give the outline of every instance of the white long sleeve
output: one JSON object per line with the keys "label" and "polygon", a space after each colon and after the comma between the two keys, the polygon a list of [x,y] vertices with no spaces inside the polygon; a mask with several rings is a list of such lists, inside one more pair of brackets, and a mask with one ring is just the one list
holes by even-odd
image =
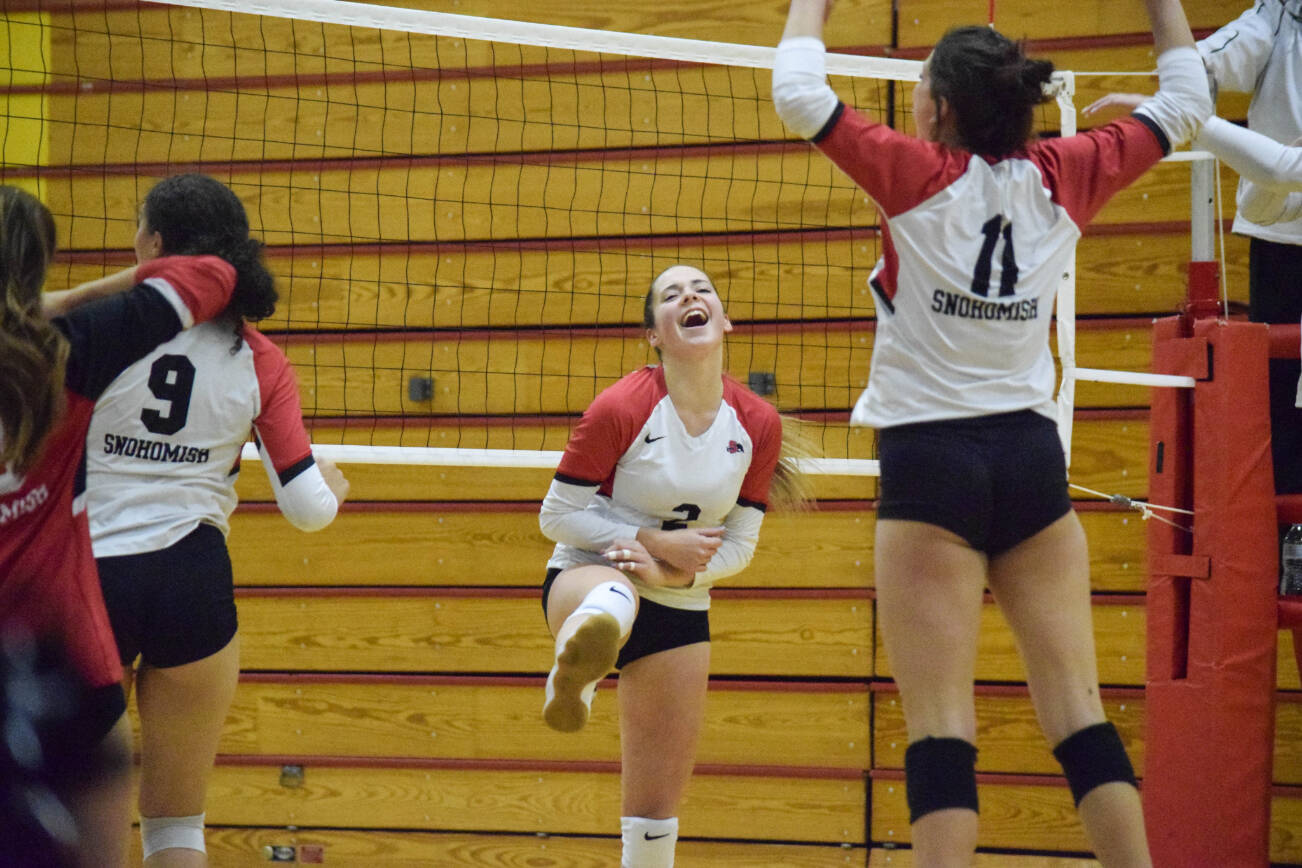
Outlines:
{"label": "white long sleeve", "polygon": [[294,527],[305,532],[313,532],[323,529],[333,521],[338,511],[338,501],[315,463],[303,470],[283,485],[267,449],[261,448],[259,454],[270,481],[279,510]]}
{"label": "white long sleeve", "polygon": [[586,509],[598,493],[598,486],[579,485],[553,479],[541,506],[539,518],[540,530],[551,540],[591,552],[602,552],[613,544],[616,539],[635,539],[639,526],[611,521],[598,511]]}
{"label": "white long sleeve", "polygon": [[1192,140],[1213,110],[1205,69],[1197,52],[1190,47],[1177,47],[1164,52],[1157,60],[1159,87],[1157,93],[1139,106],[1135,111],[1156,123],[1166,135],[1171,148]]}
{"label": "white long sleeve", "polygon": [[772,97],[776,111],[785,125],[804,139],[812,139],[821,131],[836,110],[839,99],[826,80],[825,46],[821,40],[810,36],[786,38],[778,46],[772,80]]}
{"label": "white long sleeve", "polygon": [[764,515],[762,510],[738,504],[730,511],[724,521],[725,532],[720,547],[711,558],[705,570],[696,574],[695,587],[710,586],[719,580],[740,572],[750,563],[756,549]]}
{"label": "white long sleeve", "polygon": [[1283,145],[1265,136],[1216,117],[1211,117],[1194,143],[1195,147],[1210,151],[1236,171],[1243,178],[1260,187],[1272,189],[1277,192],[1302,191],[1302,147]]}

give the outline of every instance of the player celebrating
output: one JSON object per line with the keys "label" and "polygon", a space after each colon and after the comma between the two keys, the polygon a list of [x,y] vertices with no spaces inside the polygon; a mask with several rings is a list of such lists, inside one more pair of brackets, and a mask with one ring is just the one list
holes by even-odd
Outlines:
{"label": "player celebrating", "polygon": [[774,71],[773,94],[778,113],[792,130],[809,139],[875,199],[883,216],[883,257],[870,279],[878,298],[878,327],[868,388],[855,409],[854,420],[878,428],[881,481],[875,552],[877,604],[885,645],[902,698],[909,738],[904,771],[918,865],[969,865],[977,840],[975,717],[972,687],[983,590],[988,584],[1017,637],[1038,718],[1064,769],[1090,842],[1104,865],[1149,865],[1145,831],[1131,764],[1099,701],[1085,538],[1067,495],[1064,456],[1053,425],[1054,366],[1047,341],[1052,301],[1082,229],[1107,200],[1198,129],[1211,110],[1206,78],[1178,0],[1146,0],[1159,58],[1160,91],[1130,117],[1079,136],[1030,142],[1034,108],[1044,100],[1052,65],[1026,58],[1020,46],[985,26],[952,30],[934,47],[912,96],[916,139],[875,123],[841,104],[826,82],[822,33],[829,0],[793,0]]}
{"label": "player celebrating", "polygon": [[741,571],[752,558],[772,485],[775,500],[798,502],[800,481],[791,464],[782,458],[782,422],[772,406],[723,373],[723,339],[733,329],[711,280],[697,268],[677,264],[657,276],[644,300],[645,335],[662,362],[627,375],[597,396],[574,430],[541,509],[542,532],[557,542],[543,588],[543,604],[557,656],[548,679],[543,717],[555,730],[574,731],[586,724],[595,684],[614,667],[620,670],[618,690],[622,761],[622,865],[626,868],[666,868],[673,865],[678,805],[691,774],[704,712],[709,664],[709,589],[713,582]]}

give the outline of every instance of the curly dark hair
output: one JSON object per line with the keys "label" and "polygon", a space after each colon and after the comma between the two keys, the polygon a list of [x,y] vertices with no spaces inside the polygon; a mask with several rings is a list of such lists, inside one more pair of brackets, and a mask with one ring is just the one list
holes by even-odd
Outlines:
{"label": "curly dark hair", "polygon": [[273,277],[263,262],[263,243],[251,237],[246,211],[241,201],[229,187],[213,178],[202,174],[190,173],[168,177],[157,183],[147,194],[140,211],[147,230],[160,233],[164,255],[215,255],[230,263],[236,269],[236,283],[232,298],[223,314],[245,321],[257,321],[274,313],[278,296]]}
{"label": "curly dark hair", "polygon": [[955,114],[958,137],[962,146],[977,154],[998,158],[1005,157],[1023,146],[1031,135],[1035,107],[1047,101],[1044,89],[1054,70],[1053,62],[1027,58],[1023,42],[1015,42],[987,27],[969,26],[950,30],[937,44],[928,62],[933,99],[946,99]]}
{"label": "curly dark hair", "polygon": [[56,242],[54,221],[48,209],[31,194],[12,186],[0,186],[0,283],[4,288],[4,303],[0,313],[0,367],[5,373],[0,379],[0,464],[19,473],[26,471],[36,459],[46,439],[57,423],[64,404],[64,383],[68,346],[63,336],[41,313],[41,291]]}

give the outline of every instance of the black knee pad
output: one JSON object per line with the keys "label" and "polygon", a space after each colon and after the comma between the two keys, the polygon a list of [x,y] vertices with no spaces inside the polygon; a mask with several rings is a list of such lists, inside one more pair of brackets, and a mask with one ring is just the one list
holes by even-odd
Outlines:
{"label": "black knee pad", "polygon": [[910,824],[925,815],[942,809],[963,808],[978,812],[978,802],[975,773],[976,747],[963,739],[928,737],[907,746],[905,757],[906,794],[910,812]]}
{"label": "black knee pad", "polygon": [[1105,783],[1120,782],[1137,786],[1133,768],[1115,727],[1108,721],[1083,728],[1064,739],[1052,752],[1062,766],[1076,805],[1092,790]]}

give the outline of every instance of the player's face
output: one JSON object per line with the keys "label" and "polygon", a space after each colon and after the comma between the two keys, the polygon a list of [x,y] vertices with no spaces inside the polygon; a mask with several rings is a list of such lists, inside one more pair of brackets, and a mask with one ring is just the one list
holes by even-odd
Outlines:
{"label": "player's face", "polygon": [[692,353],[702,350],[712,349],[722,344],[722,336],[733,329],[711,280],[700,270],[686,266],[678,266],[668,270],[658,277],[653,288],[654,327],[647,332],[648,342],[663,353]]}
{"label": "player's face", "polygon": [[137,263],[143,263],[162,256],[162,241],[160,233],[150,230],[142,212],[138,220],[138,226],[134,241],[134,246]]}
{"label": "player's face", "polygon": [[926,141],[936,141],[938,124],[937,115],[937,107],[931,91],[931,81],[928,62],[923,67],[920,80],[915,86],[912,96],[912,108],[917,137]]}

